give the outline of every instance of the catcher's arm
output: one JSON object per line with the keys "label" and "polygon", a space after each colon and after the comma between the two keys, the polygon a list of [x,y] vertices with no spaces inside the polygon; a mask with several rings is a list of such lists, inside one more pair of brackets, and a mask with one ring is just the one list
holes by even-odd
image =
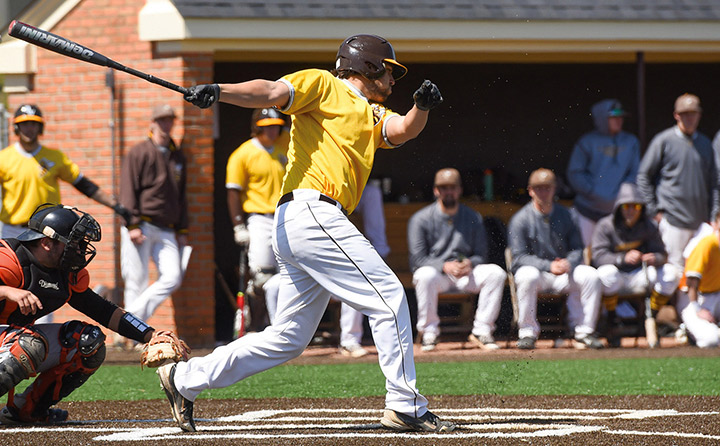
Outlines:
{"label": "catcher's arm", "polygon": [[123,336],[140,342],[145,343],[141,356],[141,367],[158,367],[169,359],[175,362],[188,359],[188,355],[191,351],[185,342],[179,339],[173,332],[165,330],[157,331],[133,315],[119,308],[117,308],[113,314],[107,327]]}
{"label": "catcher's arm", "polygon": [[148,343],[152,337],[155,330],[140,319],[118,307],[113,313],[108,323],[108,328],[125,337],[142,343]]}

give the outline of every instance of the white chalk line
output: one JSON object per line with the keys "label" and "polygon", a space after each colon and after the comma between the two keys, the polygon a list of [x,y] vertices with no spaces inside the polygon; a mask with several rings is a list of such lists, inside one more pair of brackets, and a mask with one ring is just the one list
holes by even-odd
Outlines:
{"label": "white chalk line", "polygon": [[[239,425],[200,425],[197,433],[185,433],[177,427],[98,427],[81,425],[99,423],[141,423],[174,422],[170,419],[126,420],[98,420],[76,421],[52,426],[0,427],[0,440],[4,434],[60,431],[98,433],[104,434],[92,438],[97,441],[138,441],[180,439],[257,439],[280,438],[286,439],[339,438],[420,438],[456,439],[471,438],[513,438],[554,437],[601,431],[608,434],[688,438],[720,440],[720,435],[709,435],[700,433],[615,430],[604,425],[588,426],[573,425],[562,421],[591,421],[619,419],[641,419],[682,416],[710,416],[720,414],[716,411],[698,412],[679,412],[674,410],[588,409],[465,408],[432,410],[456,422],[464,422],[458,431],[450,433],[401,433],[384,430],[377,421],[383,412],[379,409],[331,409],[297,408],[284,410],[267,410],[253,411],[231,416],[195,420],[210,423],[244,423]],[[333,430],[337,432],[295,433],[277,433],[283,430]],[[297,416],[324,414],[338,414],[334,416]],[[528,419],[547,422],[543,423],[527,423]],[[262,430],[275,431],[271,433],[257,432]],[[364,432],[371,430],[379,432]]]}

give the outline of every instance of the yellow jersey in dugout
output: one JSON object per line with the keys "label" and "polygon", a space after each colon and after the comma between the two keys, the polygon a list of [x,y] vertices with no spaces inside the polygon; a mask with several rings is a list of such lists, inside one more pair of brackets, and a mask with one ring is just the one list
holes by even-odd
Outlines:
{"label": "yellow jersey in dugout", "polygon": [[720,257],[720,241],[717,234],[713,233],[701,239],[688,257],[685,264],[685,276],[698,278],[700,282],[698,289],[699,292],[707,294],[720,291]]}
{"label": "yellow jersey in dugout", "polygon": [[336,200],[349,212],[353,211],[359,201],[373,165],[375,150],[379,148],[394,148],[385,136],[385,125],[389,118],[399,115],[378,104],[370,104],[359,90],[325,70],[309,69],[284,76],[281,80],[291,89],[289,102],[282,112],[292,115],[291,141],[288,152],[288,164],[282,190],[284,194],[296,189],[314,189]]}
{"label": "yellow jersey in dugout", "polygon": [[2,184],[2,210],[0,214],[0,222],[16,225],[21,225],[28,222],[32,214],[38,206],[44,203],[60,204],[60,191],[59,178],[73,185],[81,176],[79,167],[74,163],[61,151],[43,146],[31,153],[26,152],[17,142],[0,151],[0,184]]}
{"label": "yellow jersey in dugout", "polygon": [[287,149],[289,141],[288,131],[283,128],[272,149],[268,151],[254,138],[246,141],[237,148],[229,157],[226,169],[226,189],[236,189],[245,193],[246,198],[243,202],[243,212],[248,213],[273,213],[281,195],[282,183],[287,161]]}

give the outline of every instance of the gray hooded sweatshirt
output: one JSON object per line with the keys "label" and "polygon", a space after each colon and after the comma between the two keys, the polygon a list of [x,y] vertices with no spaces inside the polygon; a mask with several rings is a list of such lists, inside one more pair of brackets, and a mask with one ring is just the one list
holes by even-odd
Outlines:
{"label": "gray hooded sweatshirt", "polygon": [[623,131],[611,136],[608,129],[609,113],[618,101],[613,99],[606,99],[594,104],[591,111],[595,126],[594,130],[583,135],[574,146],[567,168],[567,178],[575,193],[574,206],[580,214],[594,221],[612,212],[615,199],[622,183],[634,183],[640,160],[640,141],[632,134]]}
{"label": "gray hooded sweatshirt", "polygon": [[636,269],[641,265],[625,263],[625,254],[629,251],[634,249],[644,253],[654,253],[659,264],[664,264],[667,260],[667,255],[663,242],[656,224],[645,212],[644,205],[639,220],[631,227],[627,227],[622,214],[621,205],[627,203],[644,203],[636,185],[627,183],[622,185],[618,194],[613,213],[601,219],[598,223],[593,233],[592,244],[592,264],[596,267],[608,264],[615,265],[621,271],[628,272]]}

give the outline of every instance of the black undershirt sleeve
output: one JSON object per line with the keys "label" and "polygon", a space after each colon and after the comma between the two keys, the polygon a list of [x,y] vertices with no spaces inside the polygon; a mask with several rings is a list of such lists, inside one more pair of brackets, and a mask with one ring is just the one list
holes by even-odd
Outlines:
{"label": "black undershirt sleeve", "polygon": [[91,198],[99,189],[99,186],[83,175],[77,182],[72,185],[78,190],[78,191]]}
{"label": "black undershirt sleeve", "polygon": [[[82,293],[74,293],[68,302],[72,307],[86,315],[107,328],[113,314],[119,307],[115,304],[107,300],[95,293],[92,289],[89,288]],[[129,313],[125,313],[119,322],[118,333],[125,337],[139,342],[144,343],[145,333],[154,329]]]}

